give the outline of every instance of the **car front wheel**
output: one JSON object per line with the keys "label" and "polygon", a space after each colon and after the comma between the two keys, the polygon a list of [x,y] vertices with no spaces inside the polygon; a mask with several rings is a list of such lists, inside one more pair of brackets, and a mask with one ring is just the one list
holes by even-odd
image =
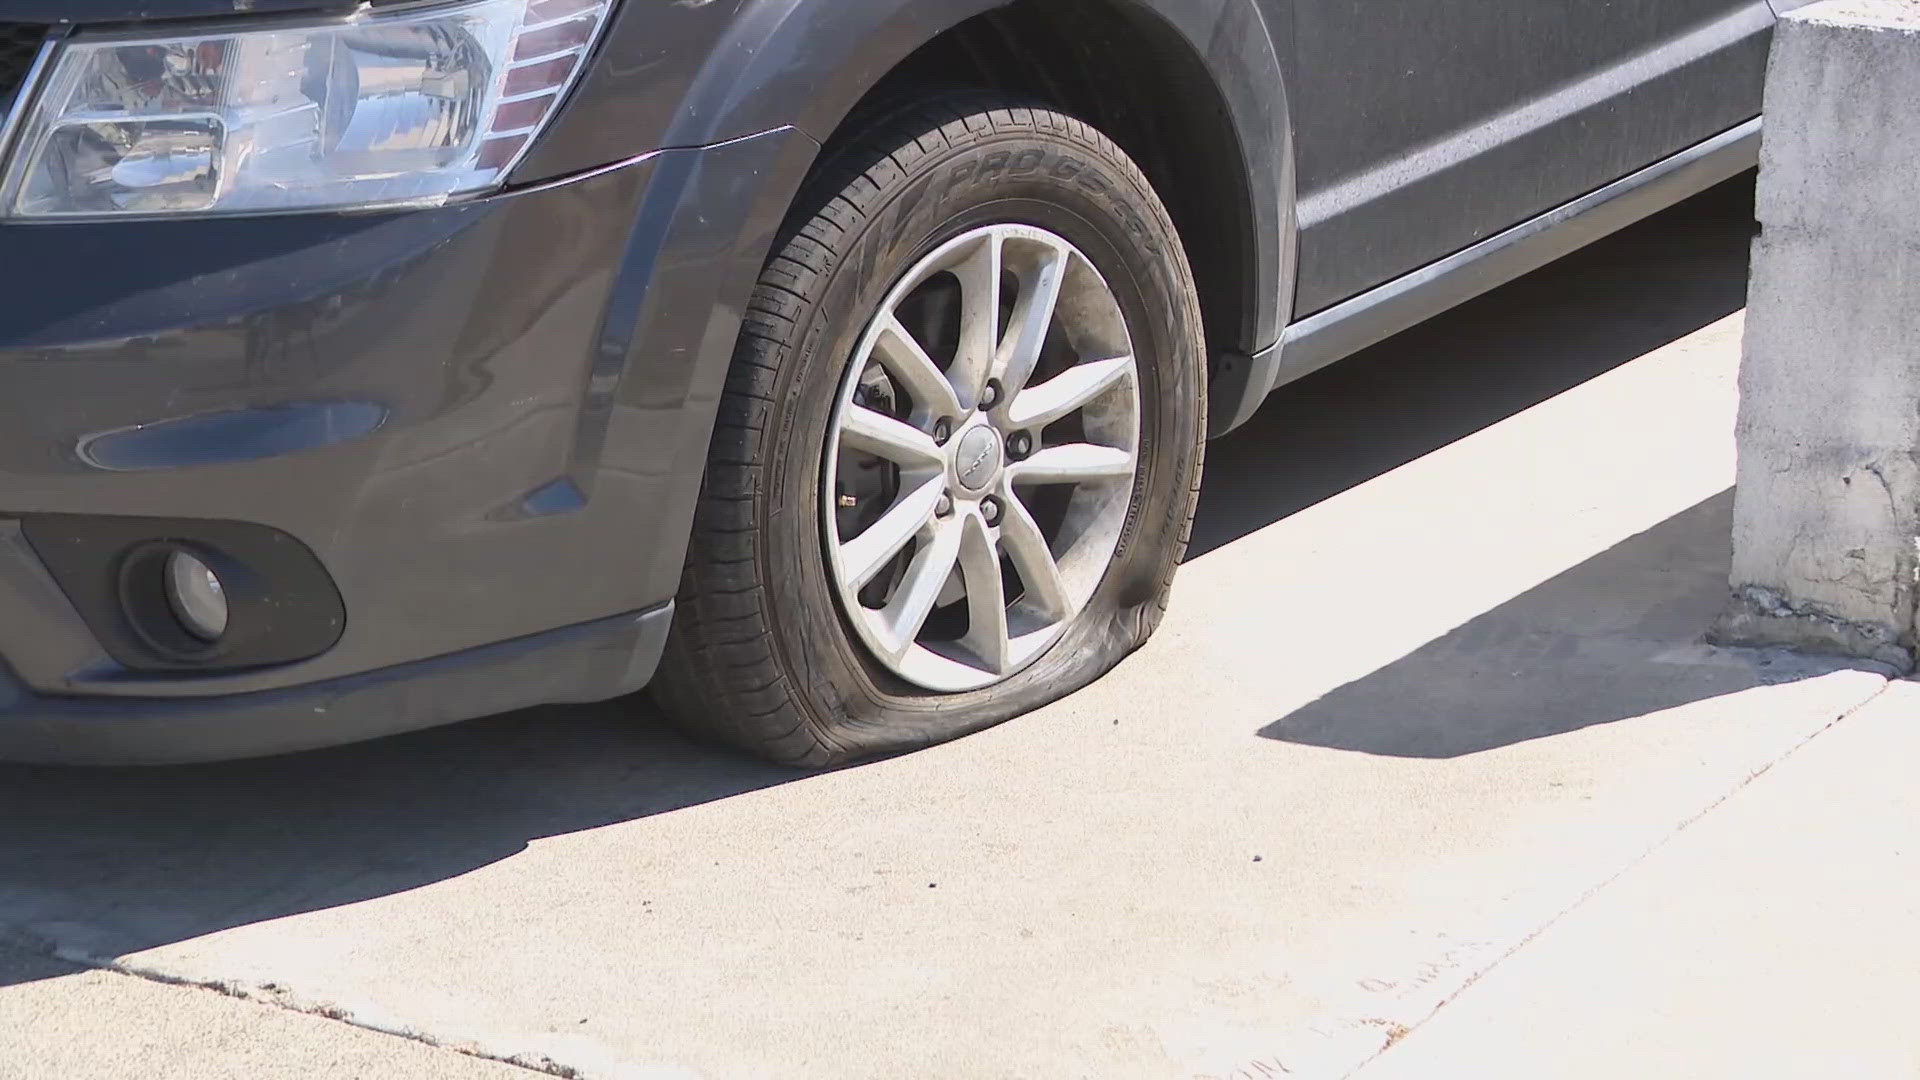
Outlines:
{"label": "car front wheel", "polygon": [[882,119],[822,163],[807,205],[766,267],[748,314],[720,411],[672,634],[654,694],[681,724],[784,763],[825,766],[950,739],[1043,705],[1093,681],[1145,641],[1159,621],[1188,533],[1201,471],[1205,367],[1200,315],[1188,262],[1164,208],[1138,169],[1111,141],[1075,118],[979,94],[920,104]]}

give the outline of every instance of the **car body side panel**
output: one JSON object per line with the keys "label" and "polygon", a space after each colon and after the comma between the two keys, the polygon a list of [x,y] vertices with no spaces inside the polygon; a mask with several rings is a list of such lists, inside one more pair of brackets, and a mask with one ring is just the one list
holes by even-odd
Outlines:
{"label": "car body side panel", "polygon": [[1758,115],[1772,12],[1763,0],[1540,0],[1523,4],[1490,4],[1477,0],[1376,0],[1267,0],[1293,9],[1296,22],[1292,76],[1301,191],[1299,313],[1310,314],[1453,253]]}

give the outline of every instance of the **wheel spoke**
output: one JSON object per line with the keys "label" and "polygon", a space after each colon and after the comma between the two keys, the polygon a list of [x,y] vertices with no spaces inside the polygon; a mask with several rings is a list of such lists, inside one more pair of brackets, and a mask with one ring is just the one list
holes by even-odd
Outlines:
{"label": "wheel spoke", "polygon": [[1133,471],[1133,455],[1126,450],[1085,443],[1072,443],[1041,450],[1028,459],[1010,466],[1008,472],[1012,483],[1025,484],[1071,483],[1130,476]]}
{"label": "wheel spoke", "polygon": [[952,269],[961,286],[961,324],[957,354],[950,368],[948,380],[955,390],[962,406],[970,408],[980,401],[997,356],[1001,299],[1002,237],[998,230],[985,234],[976,249]]}
{"label": "wheel spoke", "polygon": [[847,407],[842,422],[843,445],[871,453],[901,465],[930,465],[938,467],[944,464],[944,455],[932,436],[910,425],[867,407],[855,404]]}
{"label": "wheel spoke", "polygon": [[1083,363],[1070,368],[1043,384],[1023,390],[1014,399],[1008,408],[1008,424],[1016,428],[1042,428],[1072,413],[1103,393],[1132,375],[1134,360],[1131,356]]}
{"label": "wheel spoke", "polygon": [[920,531],[932,517],[945,488],[944,478],[936,477],[910,492],[858,536],[841,544],[839,551],[841,569],[851,589],[860,589],[875,577]]}
{"label": "wheel spoke", "polygon": [[1003,387],[1008,394],[1018,394],[1034,371],[1054,319],[1068,262],[1067,252],[1063,249],[1049,245],[1039,263],[1020,277],[1020,295],[1016,301],[1007,334],[1001,345],[996,364]]}
{"label": "wheel spoke", "polygon": [[896,662],[911,649],[955,566],[961,543],[961,529],[950,520],[936,525],[929,542],[916,552],[901,583],[881,616]]}
{"label": "wheel spoke", "polygon": [[1012,560],[1024,586],[1027,601],[1054,620],[1063,619],[1070,613],[1071,606],[1064,581],[1046,539],[1024,504],[1009,488],[1004,499],[1005,516],[1001,526],[1000,543]]}
{"label": "wheel spoke", "polygon": [[891,312],[885,316],[874,344],[873,357],[904,385],[910,397],[932,417],[955,417],[961,414],[962,408],[948,379],[916,339]]}
{"label": "wheel spoke", "polygon": [[968,605],[969,629],[960,642],[994,674],[1004,673],[1008,668],[1010,647],[1004,584],[998,548],[984,520],[970,513],[963,521],[959,555]]}

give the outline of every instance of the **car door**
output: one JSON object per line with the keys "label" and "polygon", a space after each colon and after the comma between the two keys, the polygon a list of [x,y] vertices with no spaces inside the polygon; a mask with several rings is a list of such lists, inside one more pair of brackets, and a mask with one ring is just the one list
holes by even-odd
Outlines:
{"label": "car door", "polygon": [[1766,0],[1264,0],[1275,18],[1290,21],[1294,53],[1289,79],[1298,173],[1300,240],[1296,315],[1308,316],[1580,196],[1758,115],[1772,13]]}

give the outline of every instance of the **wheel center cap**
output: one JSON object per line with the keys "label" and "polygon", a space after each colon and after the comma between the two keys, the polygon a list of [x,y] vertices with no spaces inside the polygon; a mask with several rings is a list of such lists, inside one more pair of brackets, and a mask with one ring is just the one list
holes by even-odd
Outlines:
{"label": "wheel center cap", "polygon": [[980,491],[988,486],[999,471],[1002,457],[1002,445],[998,434],[988,426],[977,426],[969,430],[956,441],[954,453],[954,468],[957,481],[969,491]]}

